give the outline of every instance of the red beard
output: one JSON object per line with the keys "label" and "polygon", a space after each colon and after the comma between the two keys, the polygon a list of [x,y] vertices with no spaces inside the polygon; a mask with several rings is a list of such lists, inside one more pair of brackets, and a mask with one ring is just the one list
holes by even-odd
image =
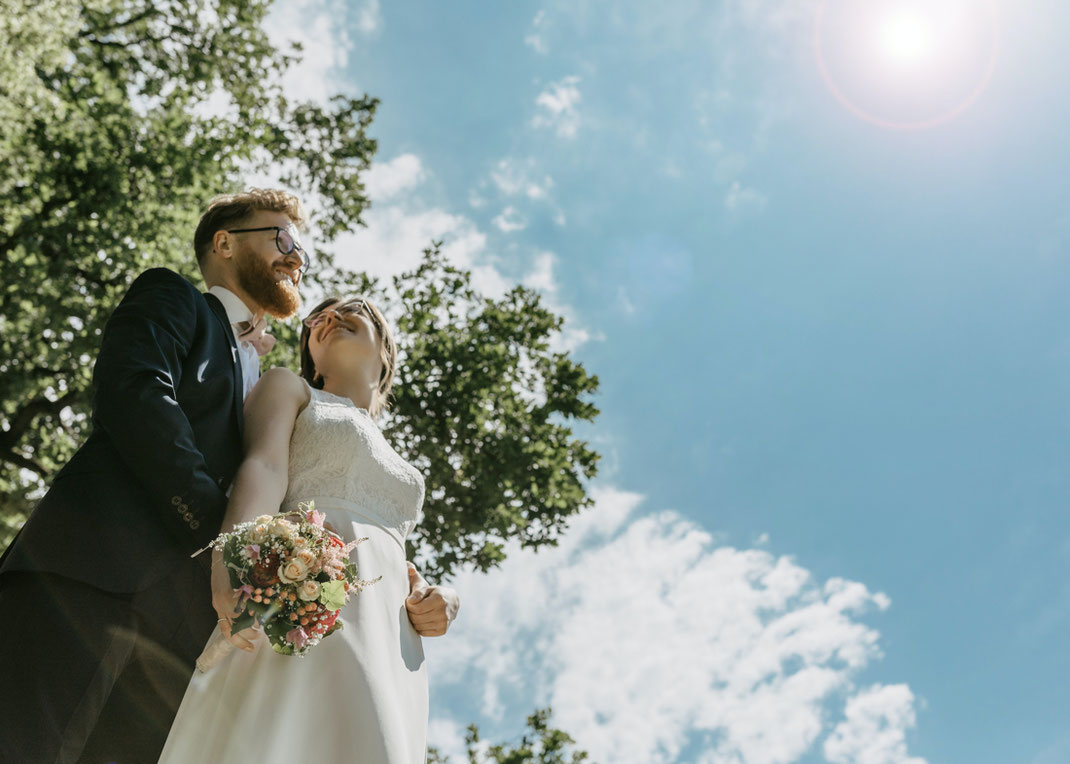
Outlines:
{"label": "red beard", "polygon": [[237,255],[237,280],[242,289],[272,316],[279,319],[285,319],[294,315],[300,309],[300,297],[296,286],[287,278],[278,281],[273,264],[266,263],[261,257],[251,250],[242,248]]}

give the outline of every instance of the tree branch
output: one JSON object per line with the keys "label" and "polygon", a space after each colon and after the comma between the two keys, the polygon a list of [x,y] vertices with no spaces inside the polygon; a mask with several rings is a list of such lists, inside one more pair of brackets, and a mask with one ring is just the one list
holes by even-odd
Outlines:
{"label": "tree branch", "polygon": [[0,460],[16,466],[33,472],[42,478],[47,477],[48,471],[45,467],[34,460],[12,451],[0,455]]}
{"label": "tree branch", "polygon": [[[44,398],[39,398],[24,405],[11,418],[9,428],[0,434],[0,449],[14,455],[14,448],[23,434],[30,426],[36,417],[42,414],[56,414],[76,399],[82,392],[72,389],[54,401]],[[8,454],[0,458],[9,459]]]}
{"label": "tree branch", "polygon": [[149,8],[125,21],[118,22],[110,26],[93,29],[86,29],[79,33],[79,37],[92,39],[92,36],[102,34],[109,34],[115,31],[137,23],[145,19],[155,15],[159,15],[159,9],[150,6]]}

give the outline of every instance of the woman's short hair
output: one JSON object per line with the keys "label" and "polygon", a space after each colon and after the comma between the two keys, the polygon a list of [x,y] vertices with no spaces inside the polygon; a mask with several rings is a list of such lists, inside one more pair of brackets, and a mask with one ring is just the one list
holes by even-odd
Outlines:
{"label": "woman's short hair", "polygon": [[[305,316],[305,322],[330,307],[342,313],[358,311],[363,302],[363,311],[370,318],[376,329],[379,337],[379,349],[382,368],[375,396],[368,413],[375,416],[388,408],[389,396],[396,370],[397,360],[397,348],[389,325],[382,313],[370,300],[357,296],[344,298],[333,296],[324,299]],[[317,372],[309,348],[309,342],[311,331],[307,325],[303,325],[300,337],[300,374],[313,388],[322,389],[324,383],[322,377]]]}

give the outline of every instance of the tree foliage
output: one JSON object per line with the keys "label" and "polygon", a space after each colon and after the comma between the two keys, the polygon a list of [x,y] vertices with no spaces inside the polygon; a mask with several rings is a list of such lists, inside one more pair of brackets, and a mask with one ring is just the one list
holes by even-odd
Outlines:
{"label": "tree foliage", "polygon": [[[105,320],[135,276],[149,266],[168,266],[198,282],[191,237],[199,214],[212,195],[242,188],[248,172],[281,172],[285,186],[317,203],[309,210],[321,239],[311,277],[326,292],[387,291],[338,266],[322,245],[358,225],[367,203],[360,180],[376,148],[366,133],[378,102],[372,97],[335,96],[327,105],[303,102],[278,83],[301,51],[276,49],[263,29],[268,0],[12,0],[15,6],[0,17],[0,250],[5,278],[0,284],[0,522],[0,545],[6,545],[54,474],[87,434],[90,374]],[[426,473],[428,489],[424,520],[409,549],[429,573],[442,575],[465,563],[484,570],[500,562],[510,538],[530,547],[553,542],[571,515],[589,503],[584,483],[595,471],[597,456],[569,427],[573,420],[593,420],[596,379],[549,343],[562,324],[529,289],[517,288],[499,300],[484,299],[473,291],[469,274],[450,268],[434,246],[418,269],[396,280],[392,290],[402,360],[392,413],[383,427],[400,452]],[[277,326],[278,343],[267,364],[295,366],[296,324]]]}
{"label": "tree foliage", "polygon": [[[269,5],[265,0],[45,0],[17,0],[0,20],[0,258],[6,277],[0,285],[0,503],[8,541],[55,469],[67,459],[86,434],[89,381],[103,323],[135,275],[150,266],[169,266],[197,281],[191,238],[200,211],[213,195],[243,188],[243,172],[284,167],[288,185],[300,194],[320,198],[313,218],[328,238],[358,224],[366,202],[358,173],[367,168],[376,145],[365,133],[375,110],[376,99],[338,97],[328,107],[298,101],[282,91],[279,75],[295,62],[296,51],[277,50],[261,26]],[[293,349],[280,342],[282,362]]]}
{"label": "tree foliage", "polygon": [[[465,738],[468,764],[579,764],[588,760],[588,753],[571,749],[575,741],[566,733],[550,726],[551,708],[536,710],[527,720],[529,729],[515,746],[506,744],[486,745],[482,743],[477,725],[470,725]],[[451,764],[450,760],[432,747],[428,753],[428,764]]]}
{"label": "tree foliage", "polygon": [[414,533],[415,557],[430,574],[447,574],[460,563],[487,570],[504,559],[504,543],[511,539],[528,548],[554,543],[570,516],[589,504],[585,483],[595,472],[598,455],[571,432],[572,420],[593,420],[598,412],[589,399],[599,383],[565,353],[552,351],[551,341],[562,327],[562,319],[543,307],[536,292],[519,285],[499,300],[479,296],[472,288],[470,275],[446,264],[437,245],[428,249],[420,267],[395,279],[394,287],[400,298],[397,322],[402,356],[392,409],[384,430],[396,449],[424,472],[429,490],[424,506],[424,518]]}

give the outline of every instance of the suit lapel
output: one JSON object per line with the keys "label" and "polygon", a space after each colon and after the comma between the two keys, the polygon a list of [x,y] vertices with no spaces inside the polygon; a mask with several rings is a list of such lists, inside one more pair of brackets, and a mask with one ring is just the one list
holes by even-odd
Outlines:
{"label": "suit lapel", "polygon": [[239,433],[242,438],[244,434],[244,419],[243,412],[244,398],[243,394],[244,388],[244,380],[240,363],[240,355],[234,334],[226,315],[226,310],[218,298],[208,292],[204,296],[223,329],[224,335],[227,339],[230,350],[234,383],[234,401],[233,406]]}

